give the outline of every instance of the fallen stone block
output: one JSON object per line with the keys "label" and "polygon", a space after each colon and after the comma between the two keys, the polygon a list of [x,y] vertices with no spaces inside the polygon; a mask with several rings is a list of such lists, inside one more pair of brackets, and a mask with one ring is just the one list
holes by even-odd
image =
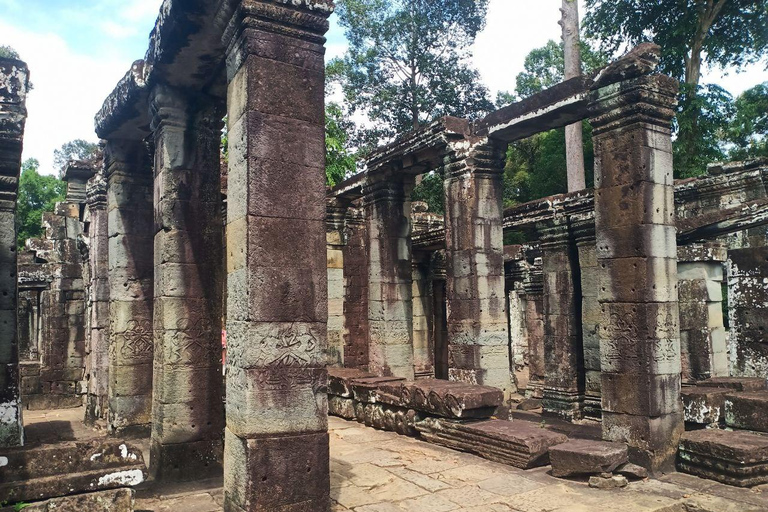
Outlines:
{"label": "fallen stone block", "polygon": [[567,437],[563,434],[557,433],[524,421],[488,420],[472,422],[463,422],[454,420],[429,417],[415,424],[421,438],[429,442],[462,451],[473,453],[486,459],[524,469],[542,466],[549,463],[549,449],[553,446],[567,442]]}
{"label": "fallen stone block", "polygon": [[503,392],[497,388],[435,379],[425,379],[413,383],[410,387],[410,406],[417,410],[443,417],[461,419],[477,419],[490,418],[503,403]]}
{"label": "fallen stone block", "polygon": [[42,502],[28,504],[22,509],[26,512],[134,512],[135,503],[133,489],[121,488],[117,489],[50,499]]}
{"label": "fallen stone block", "polygon": [[680,442],[678,456],[678,467],[680,471],[734,486],[747,487],[768,483],[768,437],[746,432],[704,429],[684,433]]}
{"label": "fallen stone block", "polygon": [[602,489],[606,490],[626,487],[628,484],[627,478],[621,475],[596,475],[589,478],[589,486],[592,488]]}
{"label": "fallen stone block", "polygon": [[728,427],[738,429],[764,432],[768,432],[768,391],[756,391],[750,392],[733,393],[726,395],[724,400],[725,422]]}
{"label": "fallen stone block", "polygon": [[697,386],[702,387],[724,388],[739,391],[758,391],[768,389],[765,378],[740,377],[716,377],[697,382]]}
{"label": "fallen stone block", "polygon": [[682,396],[684,408],[684,418],[686,422],[706,425],[719,423],[724,417],[723,411],[725,396],[730,393],[732,393],[732,389],[724,388],[707,387],[695,386],[697,387],[683,388],[682,392]]}
{"label": "fallen stone block", "polygon": [[552,475],[556,477],[605,473],[610,473],[623,464],[628,462],[628,449],[625,444],[579,439],[571,439],[564,443],[554,446],[549,449],[550,462],[552,466]]}
{"label": "fallen stone block", "polygon": [[405,379],[396,377],[364,377],[360,378],[356,378],[350,381],[354,400],[360,402],[373,404],[377,402],[377,391],[379,386],[383,384],[388,384],[405,382]]}
{"label": "fallen stone block", "polygon": [[373,375],[358,369],[342,368],[328,368],[328,394],[345,398],[352,398],[353,394],[351,384],[352,379],[361,378],[373,377]]}
{"label": "fallen stone block", "polygon": [[34,501],[80,493],[134,486],[144,482],[146,478],[146,469],[141,451],[130,445],[120,441],[106,440],[46,445],[36,448],[17,448],[0,451],[0,457],[7,459],[7,464],[0,467],[0,502],[9,502]]}
{"label": "fallen stone block", "polygon": [[623,464],[614,470],[614,473],[625,476],[630,479],[642,480],[643,479],[648,478],[648,470],[641,466],[631,463]]}

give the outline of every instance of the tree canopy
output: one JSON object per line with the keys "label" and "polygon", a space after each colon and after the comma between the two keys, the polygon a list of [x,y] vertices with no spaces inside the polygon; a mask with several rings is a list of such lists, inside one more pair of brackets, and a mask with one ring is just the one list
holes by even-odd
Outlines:
{"label": "tree canopy", "polygon": [[72,160],[88,160],[93,158],[98,154],[99,150],[98,144],[81,139],[76,139],[62,145],[60,149],[54,150],[54,166],[61,177],[67,163]]}
{"label": "tree canopy", "polygon": [[18,52],[13,48],[9,46],[5,45],[0,45],[0,58],[20,59]]}
{"label": "tree canopy", "polygon": [[19,183],[16,221],[17,227],[17,244],[20,250],[28,239],[42,236],[44,232],[42,225],[42,216],[44,212],[53,211],[56,203],[65,200],[66,183],[52,175],[42,175],[38,174],[39,162],[35,159],[29,159],[23,162]]}
{"label": "tree canopy", "polygon": [[346,102],[352,112],[363,111],[369,118],[375,138],[390,137],[403,133],[444,115],[474,118],[493,109],[486,88],[481,85],[478,72],[469,65],[470,47],[477,34],[484,26],[488,0],[346,0],[339,3],[337,11],[349,43],[349,50],[344,58],[334,63]]}

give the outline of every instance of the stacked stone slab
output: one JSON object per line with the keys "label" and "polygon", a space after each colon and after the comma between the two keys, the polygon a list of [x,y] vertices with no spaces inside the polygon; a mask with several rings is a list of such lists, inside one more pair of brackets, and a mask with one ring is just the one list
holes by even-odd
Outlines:
{"label": "stacked stone slab", "polygon": [[685,472],[739,487],[750,487],[768,482],[768,437],[744,432],[707,429],[687,432],[681,437],[678,461],[678,468]]}
{"label": "stacked stone slab", "polygon": [[1,58],[0,63],[0,292],[0,318],[2,322],[0,329],[0,447],[21,445],[23,441],[21,402],[19,379],[17,333],[17,297],[16,206],[22,151],[22,142],[27,112],[25,106],[26,95],[29,89],[29,72],[25,63],[18,60]]}
{"label": "stacked stone slab", "polygon": [[[604,113],[592,119],[595,148],[595,214],[599,279],[598,299],[601,305],[600,342],[602,381],[603,434],[605,440],[628,443],[633,461],[656,473],[672,468],[683,425],[682,402],[680,396],[681,381],[672,152],[670,123],[674,115],[678,88],[676,81],[663,76],[645,76],[600,89],[593,108],[600,108]],[[638,66],[654,55],[636,54]]]}
{"label": "stacked stone slab", "polygon": [[727,394],[724,398],[723,410],[724,408],[725,423],[728,427],[745,430],[764,432],[768,432],[768,391],[764,390],[758,391],[746,391]]}
{"label": "stacked stone slab", "polygon": [[698,382],[696,386],[684,387],[682,393],[684,408],[685,422],[694,425],[724,426],[726,421],[725,408],[725,400],[729,395],[738,397],[742,392],[766,391],[766,380],[762,378],[716,377]]}
{"label": "stacked stone slab", "polygon": [[690,244],[678,248],[678,269],[680,312],[681,354],[683,381],[689,382],[702,380],[712,377],[728,376],[728,359],[722,309],[723,263],[726,259],[726,248],[720,243]]}
{"label": "stacked stone slab", "polygon": [[31,448],[19,448],[3,451],[2,456],[6,464],[0,467],[0,502],[14,502],[32,501],[56,497],[138,485],[146,480],[146,469],[141,451],[133,446],[122,441],[110,441],[98,440],[88,442],[62,443]]}
{"label": "stacked stone slab", "polygon": [[544,429],[537,425],[522,421],[488,420],[468,423],[439,418],[427,418],[415,425],[421,438],[430,442],[451,448],[472,453],[492,461],[524,469],[528,469],[549,464],[549,448],[567,442],[567,437],[563,434]]}

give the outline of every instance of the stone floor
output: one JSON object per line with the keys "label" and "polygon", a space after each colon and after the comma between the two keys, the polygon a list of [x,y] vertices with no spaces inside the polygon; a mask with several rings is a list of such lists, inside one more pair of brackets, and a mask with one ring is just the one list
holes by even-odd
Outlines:
{"label": "stone floor", "polygon": [[[627,488],[611,491],[592,489],[582,480],[564,480],[549,476],[549,467],[525,471],[486,461],[480,458],[389,433],[376,431],[353,422],[330,417],[331,458],[333,511],[376,512],[593,512],[768,512],[768,486],[749,490],[731,487],[683,474],[669,475],[661,479],[630,483]],[[217,512],[222,510],[223,495],[221,478],[184,485],[158,487],[150,485],[138,490],[136,510],[159,512]],[[37,436],[37,441],[79,439],[102,435],[102,431],[88,429],[80,424],[82,409],[29,413],[25,415],[28,437]]]}

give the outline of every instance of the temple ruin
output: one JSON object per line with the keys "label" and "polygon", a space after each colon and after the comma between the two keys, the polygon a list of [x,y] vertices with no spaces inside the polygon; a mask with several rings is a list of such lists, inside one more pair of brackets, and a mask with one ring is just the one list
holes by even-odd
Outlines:
{"label": "temple ruin", "polygon": [[[596,487],[613,485],[619,475],[660,477],[678,471],[745,488],[768,482],[768,160],[713,164],[704,177],[673,180],[672,127],[678,95],[677,81],[656,73],[660,48],[646,43],[593,75],[575,78],[475,121],[444,117],[374,150],[359,173],[331,189],[324,185],[324,36],[333,7],[331,0],[231,0],[208,2],[165,1],[144,59],[134,62],[95,117],[104,158],[67,164],[67,198],[43,217],[44,235],[16,254],[15,209],[29,72],[22,62],[0,58],[0,221],[3,238],[0,443],[0,502],[30,501],[76,494],[82,510],[92,510],[87,492],[107,492],[118,511],[134,509],[131,487],[223,478],[223,510],[314,512],[346,509],[331,482],[328,414],[524,470],[551,465],[554,477],[591,476]],[[504,210],[502,181],[507,145],[531,135],[585,120],[592,124],[595,153],[595,188],[541,199]],[[82,422],[100,434],[69,444],[24,444],[22,412],[82,409]],[[410,196],[418,177],[434,172],[444,175],[445,214],[436,214]],[[37,475],[29,469],[54,456],[63,461]],[[223,162],[219,144],[226,118],[229,146]],[[524,243],[504,245],[509,234]]]}

